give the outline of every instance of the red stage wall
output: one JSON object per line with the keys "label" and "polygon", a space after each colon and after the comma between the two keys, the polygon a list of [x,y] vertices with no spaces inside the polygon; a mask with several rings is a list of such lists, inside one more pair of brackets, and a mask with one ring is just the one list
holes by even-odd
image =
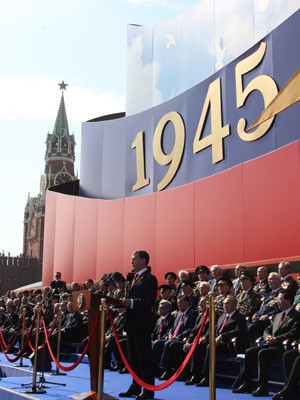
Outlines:
{"label": "red stage wall", "polygon": [[299,256],[300,241],[299,237],[300,215],[300,162],[299,151],[300,141],[296,141],[280,149],[213,176],[170,190],[142,196],[117,200],[98,200],[47,192],[43,276],[43,285],[48,284],[56,270],[60,270],[68,283],[74,280],[81,282],[88,278],[98,279],[105,273],[119,270],[125,274],[130,270],[130,259],[132,251],[138,248],[145,248],[151,255],[150,265],[161,283],[164,273],[170,270],[177,271],[183,268],[193,268],[200,264],[230,264]]}

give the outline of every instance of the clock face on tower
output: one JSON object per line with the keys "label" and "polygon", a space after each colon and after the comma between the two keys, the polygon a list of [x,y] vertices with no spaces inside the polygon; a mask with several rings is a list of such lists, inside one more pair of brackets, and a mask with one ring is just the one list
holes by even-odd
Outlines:
{"label": "clock face on tower", "polygon": [[69,173],[65,172],[60,172],[56,174],[54,178],[54,184],[56,185],[68,182],[74,179],[72,177]]}

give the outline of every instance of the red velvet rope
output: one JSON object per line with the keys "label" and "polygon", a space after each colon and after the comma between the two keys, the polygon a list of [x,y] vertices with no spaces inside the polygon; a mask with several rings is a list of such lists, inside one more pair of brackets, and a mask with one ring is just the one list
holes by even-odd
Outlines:
{"label": "red velvet rope", "polygon": [[[47,332],[47,335],[48,337],[52,337],[51,336],[55,328],[57,322],[58,316],[57,314],[56,316],[53,325],[51,328],[50,332],[48,334],[47,329],[47,328],[44,321],[44,315],[42,311],[41,310],[41,315],[43,319],[43,326],[44,332]],[[29,346],[32,351],[35,351],[35,349],[31,342],[28,342]],[[41,350],[44,346],[46,343],[46,341],[44,341],[44,343],[39,346],[38,345],[38,350]]]}
{"label": "red velvet rope", "polygon": [[15,362],[22,357],[25,352],[27,347],[30,342],[30,340],[34,326],[36,318],[35,316],[31,324],[29,331],[26,335],[26,340],[24,344],[22,349],[18,352],[15,358],[10,358],[4,350],[3,344],[1,340],[0,346],[1,344],[2,351],[5,356],[6,359],[10,362]]}
{"label": "red velvet rope", "polygon": [[209,309],[207,308],[203,317],[203,319],[199,330],[187,355],[186,356],[184,361],[177,371],[173,374],[171,378],[165,382],[161,384],[156,386],[150,385],[144,382],[138,377],[130,366],[122,350],[116,330],[114,324],[111,312],[112,311],[108,310],[108,314],[109,318],[114,334],[118,349],[120,353],[122,359],[126,367],[132,376],[135,381],[141,386],[147,390],[152,391],[157,391],[162,390],[166,388],[172,384],[184,370],[190,359],[195,349],[202,334],[204,326],[206,322],[209,313]]}
{"label": "red velvet rope", "polygon": [[2,326],[0,329],[0,338],[4,348],[7,350],[11,349],[14,345],[17,339],[17,337],[19,333],[20,329],[18,328],[17,332],[15,332],[12,340],[9,344],[7,344],[3,336]]}
{"label": "red velvet rope", "polygon": [[[91,335],[82,353],[76,362],[70,366],[65,366],[59,363],[52,350],[48,335],[46,335],[46,341],[49,352],[53,361],[58,368],[64,371],[68,372],[76,368],[82,360],[86,353],[93,338],[99,321],[100,315],[100,311],[99,309],[95,323],[93,327]],[[44,320],[43,319],[43,324],[45,324]]]}

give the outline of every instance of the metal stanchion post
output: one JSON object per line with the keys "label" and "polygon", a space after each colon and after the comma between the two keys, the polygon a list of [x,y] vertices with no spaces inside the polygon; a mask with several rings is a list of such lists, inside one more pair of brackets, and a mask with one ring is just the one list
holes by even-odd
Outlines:
{"label": "metal stanchion post", "polygon": [[209,295],[209,356],[210,360],[209,383],[209,400],[216,400],[216,385],[215,380],[216,360],[216,356],[215,333],[215,323],[216,319],[215,314],[215,307],[214,300],[215,302],[216,292],[210,292]]}
{"label": "metal stanchion post", "polygon": [[38,303],[35,308],[36,314],[36,333],[35,340],[34,361],[33,375],[32,382],[32,388],[33,389],[24,391],[24,393],[37,393],[39,394],[46,393],[46,390],[42,389],[37,389],[36,381],[37,373],[37,363],[38,349],[39,337],[40,319],[41,305],[42,304]]}
{"label": "metal stanchion post", "polygon": [[[24,345],[25,328],[26,320],[26,308],[24,307],[22,307],[22,326],[21,341],[20,350],[22,350]],[[21,363],[13,365],[16,367],[27,367],[30,365],[24,365],[23,362],[23,354],[20,359],[20,362]]]}
{"label": "metal stanchion post", "polygon": [[99,366],[98,385],[97,396],[97,400],[101,400],[103,397],[103,380],[104,376],[103,365],[104,356],[105,334],[105,330],[106,300],[103,298],[101,301],[100,309],[101,313],[100,318],[100,339]]}
{"label": "metal stanchion post", "polygon": [[[61,307],[60,307],[58,315],[58,324],[57,341],[57,355],[56,357],[58,362],[59,362],[60,356],[60,352],[61,334],[61,315],[62,317]],[[56,366],[56,370],[55,371],[52,375],[66,375],[66,373],[62,372],[60,372],[58,366]]]}

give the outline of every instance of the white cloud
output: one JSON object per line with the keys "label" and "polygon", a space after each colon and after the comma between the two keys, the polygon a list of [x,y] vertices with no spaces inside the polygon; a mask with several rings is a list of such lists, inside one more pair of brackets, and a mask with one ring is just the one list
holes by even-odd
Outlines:
{"label": "white cloud", "polygon": [[162,101],[162,97],[160,91],[156,89],[153,91],[156,86],[160,70],[160,66],[159,62],[149,63],[143,64],[142,62],[143,48],[141,36],[137,36],[133,41],[131,47],[128,47],[127,61],[130,68],[128,71],[127,82],[131,82],[127,89],[127,103],[126,108],[129,115],[133,108],[135,113],[152,107],[154,103],[159,105]]}
{"label": "white cloud", "polygon": [[134,6],[139,7],[137,6],[159,7],[163,7],[172,10],[177,13],[183,11],[188,7],[197,2],[194,0],[187,1],[179,0],[126,0],[127,2],[128,3]]}
{"label": "white cloud", "polygon": [[241,54],[253,45],[254,36],[253,27],[253,18],[251,14],[248,15],[247,18],[243,19],[237,14],[233,14],[226,19],[225,26],[222,30],[221,34],[217,36],[224,38],[223,39],[224,44],[226,47],[226,52],[230,54],[234,58]]}
{"label": "white cloud", "polygon": [[[48,118],[52,119],[56,114],[58,108],[60,96],[59,88],[56,81],[42,77],[32,76],[0,76],[0,117],[31,118]],[[65,95],[68,119],[78,123],[98,116],[125,110],[125,96],[118,96],[108,92],[98,93],[91,89],[69,85]]]}

